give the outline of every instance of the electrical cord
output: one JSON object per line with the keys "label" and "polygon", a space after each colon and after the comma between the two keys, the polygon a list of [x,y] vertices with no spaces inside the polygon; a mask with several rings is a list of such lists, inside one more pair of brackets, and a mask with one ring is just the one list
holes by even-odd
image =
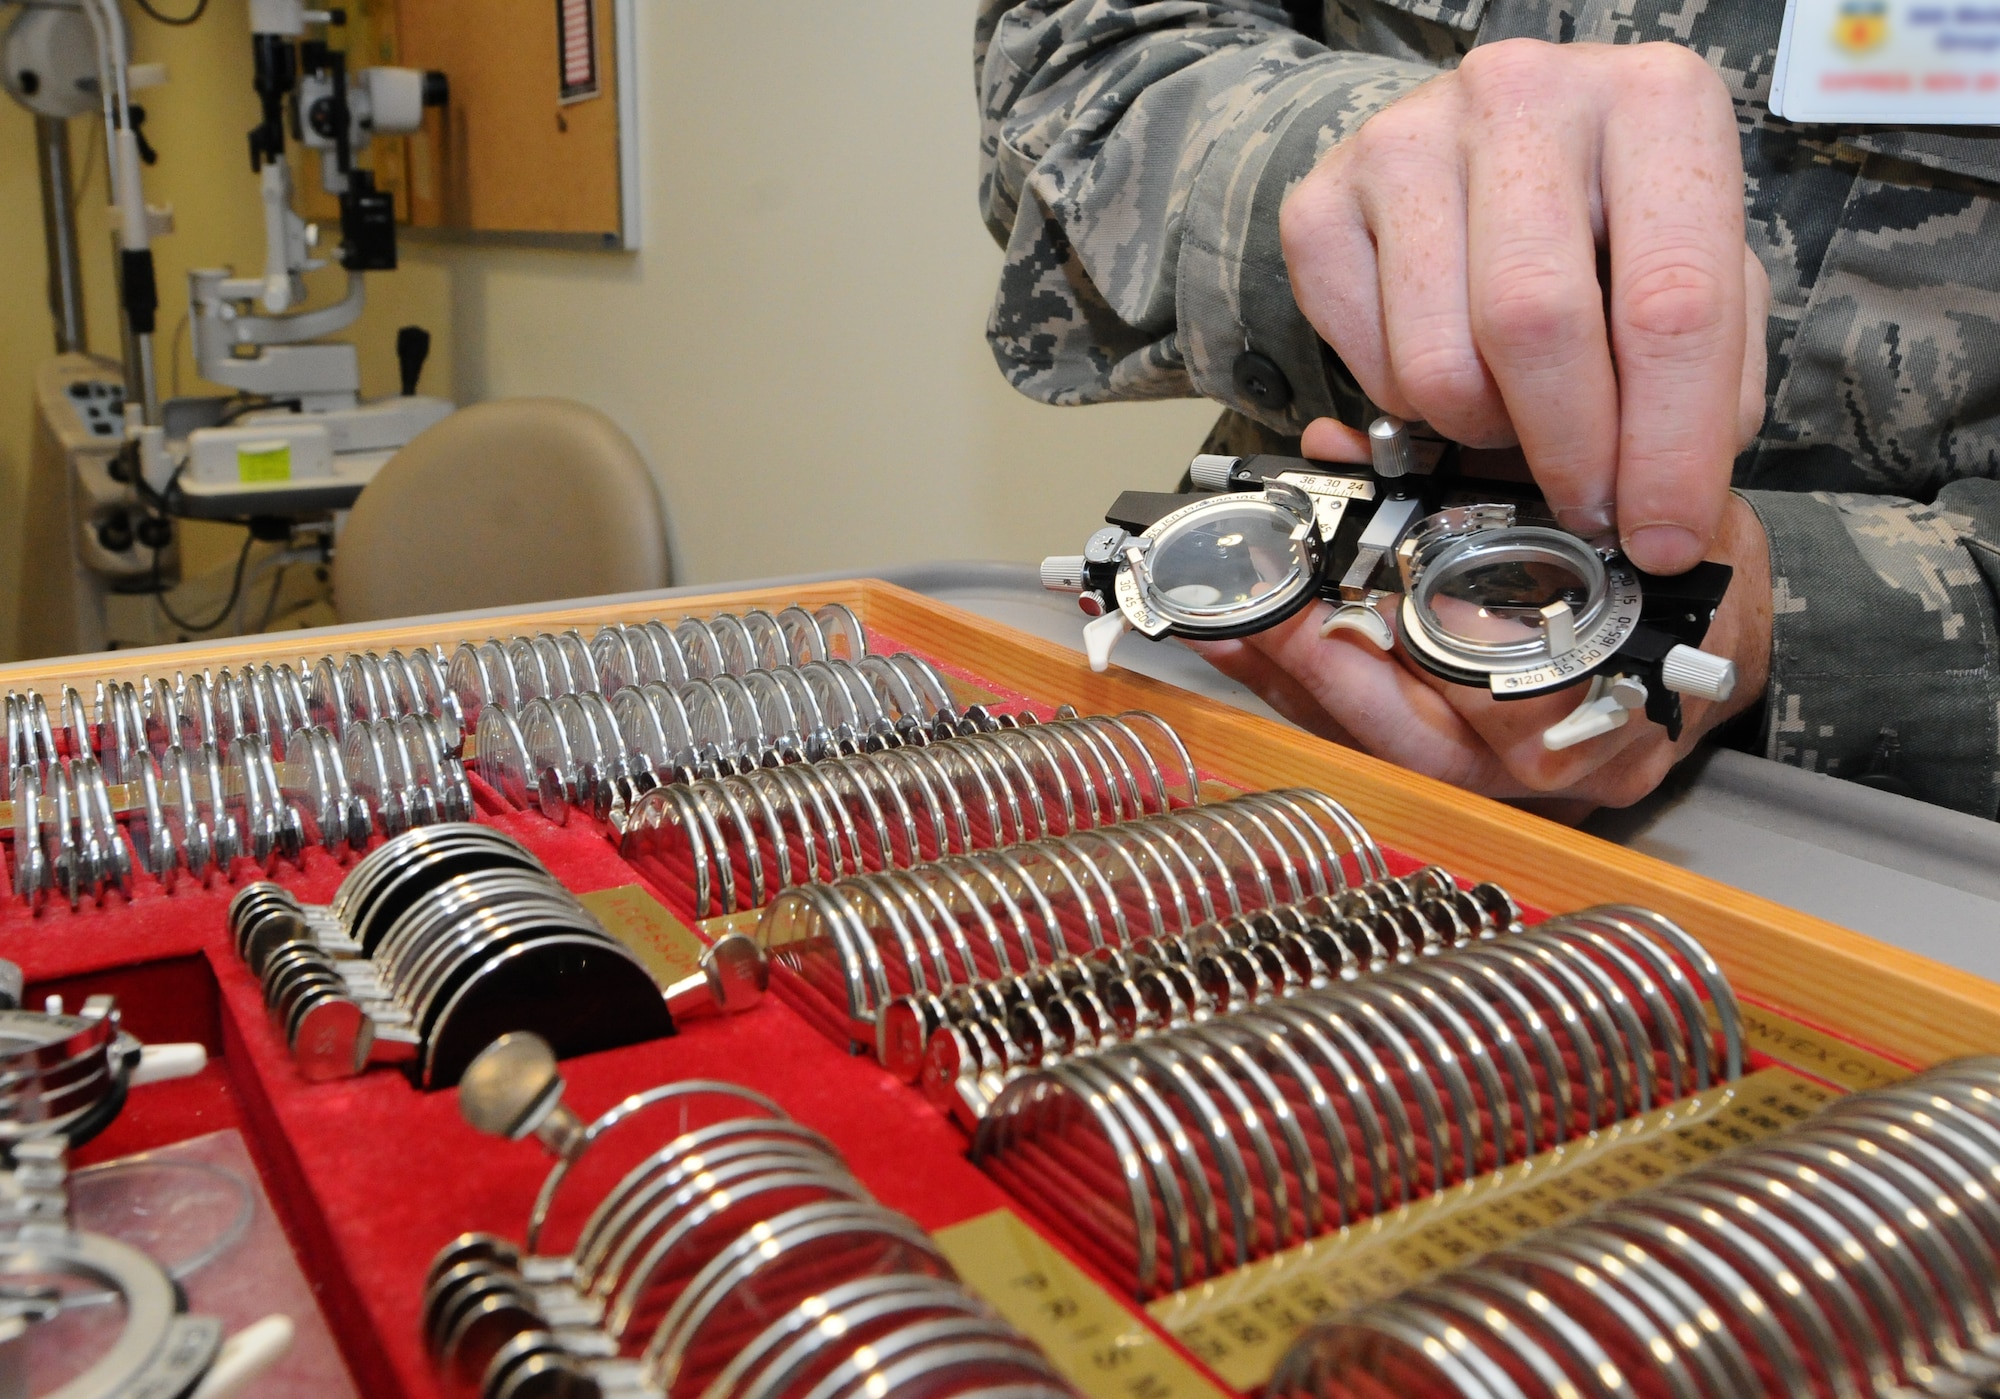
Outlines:
{"label": "electrical cord", "polygon": [[159,548],[153,548],[153,592],[161,612],[175,625],[185,631],[198,634],[211,631],[223,624],[232,614],[242,590],[247,560],[256,536],[246,528],[246,535],[235,568],[230,594],[215,617],[206,623],[195,623],[179,617],[167,603],[161,569]]}
{"label": "electrical cord", "polygon": [[290,566],[290,563],[282,563],[274,570],[272,585],[262,614],[254,630],[261,634],[268,628],[275,613],[278,599],[283,590],[286,574]]}
{"label": "electrical cord", "polygon": [[150,0],[133,0],[138,8],[150,18],[159,23],[173,27],[185,27],[193,24],[202,18],[209,6],[209,0],[196,0],[192,9],[183,16],[171,16],[162,13],[154,7]]}
{"label": "electrical cord", "polygon": [[[141,498],[142,505],[150,512],[164,518],[173,516],[172,497],[179,480],[185,469],[185,464],[176,468],[163,489],[156,491],[145,478],[139,459],[136,444],[127,443],[125,460],[129,463],[130,483]],[[114,475],[114,479],[122,479]]]}
{"label": "electrical cord", "polygon": [[302,413],[302,400],[298,398],[273,398],[257,397],[238,402],[225,412],[215,425],[219,427],[231,425],[249,413],[274,409],[287,409],[295,414]]}

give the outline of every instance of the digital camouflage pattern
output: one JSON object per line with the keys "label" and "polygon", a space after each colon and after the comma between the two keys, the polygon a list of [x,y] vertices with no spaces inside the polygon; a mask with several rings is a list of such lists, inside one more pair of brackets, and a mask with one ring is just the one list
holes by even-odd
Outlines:
{"label": "digital camouflage pattern", "polygon": [[[1705,56],[1734,94],[1746,172],[1747,234],[1773,285],[1766,426],[1736,464],[1736,482],[1770,534],[1777,615],[1765,737],[1769,757],[1833,775],[1862,776],[1894,749],[1893,774],[1922,798],[1993,818],[2000,807],[2000,273],[2000,137],[1793,125],[1766,110],[1783,0],[1323,0],[1325,46],[1302,35],[1276,0],[980,0],[974,50],[982,117],[982,208],[1007,257],[988,332],[999,365],[1021,391],[1053,404],[1203,395],[1255,421],[1224,420],[1217,441],[1293,438],[1322,413],[1361,425],[1368,406],[1295,307],[1277,238],[1280,200],[1330,145],[1476,44],[1523,36],[1561,42],[1678,41]],[[1247,348],[1276,362],[1294,390],[1284,413],[1262,412],[1236,389],[1231,369]]]}

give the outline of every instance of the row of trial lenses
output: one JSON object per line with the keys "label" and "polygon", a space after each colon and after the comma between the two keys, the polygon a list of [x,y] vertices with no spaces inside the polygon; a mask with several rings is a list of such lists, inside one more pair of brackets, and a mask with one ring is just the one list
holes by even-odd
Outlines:
{"label": "row of trial lenses", "polygon": [[72,908],[115,891],[130,898],[135,867],[147,872],[170,894],[184,875],[204,886],[246,857],[268,874],[281,858],[297,864],[310,844],[337,855],[364,847],[376,831],[391,837],[412,826],[469,818],[473,794],[455,752],[458,734],[446,721],[407,715],[401,720],[351,724],[340,741],[318,726],[292,731],[280,762],[260,735],[240,734],[228,744],[171,745],[158,755],[145,748],[119,750],[116,783],[97,758],[84,757],[16,768],[12,780],[15,894],[36,909],[51,892],[66,895]]}
{"label": "row of trial lenses", "polygon": [[[769,954],[835,1015],[859,1043],[874,1043],[877,1015],[894,998],[1013,977],[1070,957],[1187,931],[1211,920],[1332,893],[1389,874],[1377,845],[1341,805],[1316,790],[1286,789],[1176,809],[1127,808],[1120,820],[1020,844],[978,849],[902,868],[787,889],[769,905],[757,933]],[[702,830],[698,808],[682,814],[680,829]]]}
{"label": "row of trial lenses", "polygon": [[834,661],[858,662],[869,654],[865,631],[850,609],[831,603],[812,613],[794,604],[775,614],[759,609],[702,618],[687,616],[672,624],[660,620],[603,626],[587,643],[577,631],[460,644],[447,666],[447,685],[466,725],[474,725],[489,704],[517,710],[533,699],[594,692],[609,698],[623,688],[657,682],[674,689],[695,680]]}
{"label": "row of trial lenses", "polygon": [[[288,888],[264,880],[246,886],[231,899],[227,918],[235,950],[264,985],[266,1001],[305,1077],[314,1080],[346,1076],[373,1062],[410,1063],[420,1045],[408,1012],[387,1001],[366,957],[396,917],[463,870],[502,870],[530,877],[545,871],[539,861],[513,838],[486,826],[454,825],[421,829],[390,839],[364,858],[345,876],[331,906],[304,905]],[[299,997],[288,995],[287,975],[308,970],[322,974],[298,985]]]}
{"label": "row of trial lenses", "polygon": [[1438,953],[1375,975],[1233,1012],[1018,1075],[1002,1091],[975,1134],[974,1159],[1141,1298],[1196,1283],[1325,1232],[1450,1187],[1742,1073],[1742,1037],[1737,1003],[1711,957],[1660,915],[1609,905],[1554,919],[1513,935]]}
{"label": "row of trial lenses", "polygon": [[560,823],[578,805],[604,818],[627,811],[640,794],[664,783],[731,774],[783,762],[814,761],[874,744],[879,747],[959,726],[982,727],[991,720],[978,705],[958,716],[943,677],[918,657],[903,652],[893,657],[870,656],[857,663],[815,662],[690,681],[676,687],[653,681],[623,688],[608,698],[593,692],[532,699],[518,709],[492,704],[482,711],[476,739],[482,778],[515,807],[533,807]]}
{"label": "row of trial lenses", "polygon": [[[275,883],[249,886],[231,902],[230,921],[235,946],[264,986],[265,1001],[307,1079],[346,1077],[375,1062],[413,1064],[433,1087],[430,1048],[485,969],[528,945],[547,947],[558,941],[603,948],[607,955],[628,961],[633,976],[645,981],[645,973],[568,890],[516,843],[468,826],[427,832],[362,876],[379,882],[352,901],[367,908],[356,924],[327,937],[325,922]],[[520,1012],[525,1026],[546,1015],[561,1019],[602,1009],[572,1004],[580,988],[557,985]],[[662,1011],[651,1024],[630,1027],[638,1038],[667,1033],[671,1023]]]}
{"label": "row of trial lenses", "polygon": [[293,731],[279,772],[282,797],[300,816],[306,842],[319,845],[337,857],[364,849],[375,832],[391,839],[413,828],[472,819],[475,797],[459,754],[463,736],[450,718],[405,713],[401,718],[372,721],[351,720],[338,738],[323,725]]}
{"label": "row of trial lenses", "polygon": [[[66,897],[73,910],[87,898],[99,903],[112,891],[130,897],[135,855],[112,813],[112,803],[102,769],[94,759],[62,760],[45,768],[24,764],[13,771],[10,792],[13,820],[11,883],[14,895],[37,912],[52,893]],[[154,831],[165,833],[164,813],[156,783],[150,808],[162,816]],[[155,840],[143,837],[138,843],[142,859],[155,853]],[[212,791],[222,791],[219,770]]]}
{"label": "row of trial lenses", "polygon": [[972,1131],[1010,1079],[1025,1071],[1309,990],[1315,990],[1520,928],[1518,907],[1505,891],[1490,883],[1463,889],[1435,865],[1400,877],[1200,925],[1187,933],[1142,938],[1126,949],[1099,949],[1087,956],[1066,958],[1027,975],[958,988],[942,997],[927,993],[895,998],[877,1020],[877,1057],[899,1079],[921,1083],[933,1104]]}
{"label": "row of trial lenses", "polygon": [[427,1278],[421,1326],[428,1346],[452,1388],[496,1398],[557,1391],[557,1377],[607,1393],[714,1399],[860,1399],[864,1395],[963,1393],[966,1365],[990,1384],[1009,1377],[1050,1395],[1071,1393],[1034,1348],[960,1287],[948,1262],[915,1223],[874,1203],[829,1142],[761,1096],[722,1082],[685,1081],[631,1099],[674,1108],[679,1134],[638,1161],[594,1203],[566,1254],[530,1253],[491,1235],[462,1235],[439,1254]]}
{"label": "row of trial lenses", "polygon": [[31,762],[43,770],[58,757],[96,756],[116,783],[126,780],[117,757],[129,752],[213,744],[220,750],[244,733],[262,735],[278,758],[290,733],[301,727],[322,726],[340,737],[350,721],[380,722],[411,714],[445,718],[469,728],[487,702],[517,708],[530,699],[584,692],[611,694],[626,685],[658,680],[673,684],[774,666],[833,660],[858,661],[868,654],[864,630],[849,608],[833,603],[812,613],[795,606],[774,614],[761,611],[603,628],[589,643],[576,631],[463,643],[449,660],[432,648],[331,654],[295,664],[249,663],[216,671],[97,684],[93,707],[69,686],[54,704],[37,691],[10,692],[0,702],[0,748],[10,784],[16,769]]}
{"label": "row of trial lenses", "polygon": [[455,875],[493,869],[546,873],[546,867],[519,841],[494,827],[469,823],[452,823],[412,830],[384,842],[350,868],[327,906],[304,905],[280,886],[261,882],[241,890],[230,903],[229,924],[234,945],[247,962],[264,955],[253,950],[265,937],[285,942],[307,935],[340,957],[369,955],[400,914],[425,895]]}
{"label": "row of trial lenses", "polygon": [[324,659],[314,667],[264,664],[132,681],[100,681],[90,707],[73,687],[65,687],[57,708],[60,724],[51,722],[49,707],[40,694],[9,694],[6,706],[9,774],[28,761],[44,769],[58,755],[95,757],[113,784],[133,781],[136,757],[150,752],[157,758],[173,747],[192,749],[206,744],[224,752],[239,736],[261,736],[275,759],[284,759],[290,735],[303,728],[323,727],[339,738],[352,721],[378,723],[411,714],[439,717],[455,732],[458,727],[437,656],[422,650],[379,657],[372,653]]}
{"label": "row of trial lenses", "polygon": [[188,751],[174,746],[158,759],[149,753],[132,756],[116,799],[103,767],[95,758],[64,759],[43,769],[25,765],[14,772],[11,790],[14,830],[12,882],[15,895],[36,911],[50,894],[62,894],[74,910],[87,898],[100,905],[109,893],[131,897],[135,867],[152,875],[166,893],[174,890],[183,871],[204,885],[219,871],[227,872],[238,858],[250,857],[268,869],[283,852],[297,850],[302,834],[279,804],[277,771],[260,739],[244,738],[231,747],[226,763],[211,744]]}
{"label": "row of trial lenses", "polygon": [[[326,727],[313,724],[304,694],[273,677],[293,674],[282,667],[243,668],[240,682],[225,669],[218,677],[149,681],[144,692],[128,681],[100,684],[94,725],[86,718],[84,704],[75,689],[65,689],[61,709],[65,718],[59,743],[39,697],[9,699],[10,784],[22,767],[32,767],[46,785],[49,772],[67,757],[94,761],[108,786],[139,789],[118,794],[113,813],[143,818],[152,814],[144,805],[144,789],[172,778],[176,750],[200,763],[203,748],[224,756],[240,738],[257,737],[272,760],[286,761],[292,736],[301,732],[324,739]],[[448,717],[401,724],[401,739],[383,734],[387,719],[363,726],[377,732],[360,740],[360,747],[386,746],[383,761],[363,765],[350,755],[350,765],[384,770],[373,786],[383,799],[374,805],[389,812],[386,826],[395,829],[394,789],[409,783],[409,761],[456,754],[461,746],[459,729]]]}
{"label": "row of trial lenses", "polygon": [[951,856],[1170,813],[1199,801],[1199,779],[1185,746],[1170,727],[1149,713],[1002,724],[932,743],[887,747],[810,764],[787,764],[652,789],[628,815],[620,844],[624,857],[691,892],[698,917],[760,908],[788,887],[872,871],[907,868]]}
{"label": "row of trial lenses", "polygon": [[260,859],[274,855],[285,834],[262,817],[268,804],[258,799],[277,789],[268,749],[252,743],[231,754],[228,745],[197,741],[151,751],[133,687],[113,685],[99,696],[105,723],[92,727],[76,690],[64,691],[59,742],[40,697],[8,696],[9,793],[14,809],[13,891],[35,909],[51,891],[66,895],[72,907],[115,891],[129,898],[135,862],[171,892],[183,867],[202,883],[251,847],[254,830]]}
{"label": "row of trial lenses", "polygon": [[1391,1391],[1406,1398],[1521,1399],[1577,1393],[1664,1394],[1680,1399],[1730,1399],[1749,1394],[1896,1396],[1989,1394],[2000,1375],[2000,1133],[2000,1058],[1951,1061],[1906,1082],[1840,1099],[1803,1123],[1576,1219],[1540,1232],[1301,1338],[1281,1363],[1269,1391],[1282,1399],[1345,1399]]}
{"label": "row of trial lenses", "polygon": [[69,755],[56,737],[56,728],[46,699],[38,692],[21,693],[10,691],[0,701],[0,761],[4,761],[6,779],[10,788],[16,771],[25,766],[33,766],[39,774]]}

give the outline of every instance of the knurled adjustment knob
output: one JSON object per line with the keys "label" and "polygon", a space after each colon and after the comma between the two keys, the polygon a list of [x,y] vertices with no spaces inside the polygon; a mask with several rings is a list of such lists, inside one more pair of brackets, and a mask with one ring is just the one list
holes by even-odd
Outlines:
{"label": "knurled adjustment knob", "polygon": [[1049,556],[1041,562],[1039,571],[1041,584],[1045,589],[1052,591],[1081,592],[1085,586],[1084,577],[1086,561],[1083,555],[1067,556]]}
{"label": "knurled adjustment knob", "polygon": [[1369,433],[1372,469],[1379,476],[1392,479],[1408,475],[1414,465],[1406,423],[1401,419],[1384,414],[1371,423]]}
{"label": "knurled adjustment knob", "polygon": [[1675,692],[1717,702],[1726,700],[1732,695],[1736,679],[1736,670],[1733,661],[1683,644],[1674,646],[1662,660],[1661,679],[1666,688]]}
{"label": "knurled adjustment knob", "polygon": [[1192,483],[1197,489],[1211,491],[1224,491],[1230,488],[1232,475],[1241,460],[1235,456],[1205,453],[1195,456],[1190,463],[1189,474]]}

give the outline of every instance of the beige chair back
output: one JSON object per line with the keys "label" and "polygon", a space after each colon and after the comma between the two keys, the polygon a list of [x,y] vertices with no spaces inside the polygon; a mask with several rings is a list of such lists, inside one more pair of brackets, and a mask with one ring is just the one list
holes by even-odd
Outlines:
{"label": "beige chair back", "polygon": [[335,610],[343,623],[665,587],[671,582],[671,564],[662,514],[650,474],[630,439],[602,412],[570,400],[515,397],[461,409],[415,437],[386,464],[359,498],[339,539],[334,562]]}

